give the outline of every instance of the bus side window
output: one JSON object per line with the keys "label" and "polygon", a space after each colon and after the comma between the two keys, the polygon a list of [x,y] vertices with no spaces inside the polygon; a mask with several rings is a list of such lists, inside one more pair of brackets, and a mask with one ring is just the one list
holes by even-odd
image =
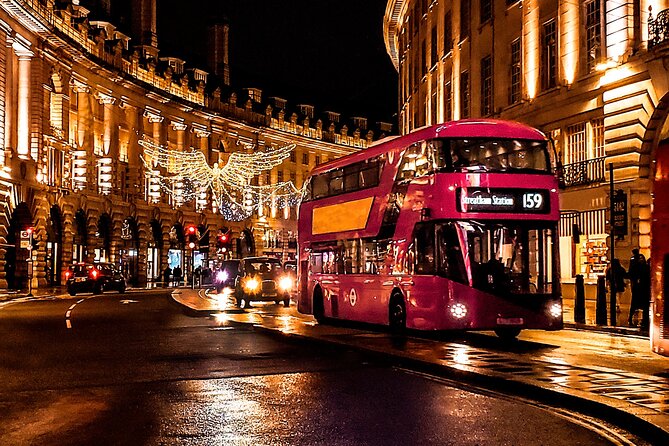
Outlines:
{"label": "bus side window", "polygon": [[439,262],[438,269],[439,273],[452,280],[462,283],[468,284],[462,251],[456,229],[453,223],[447,223],[440,225],[437,229],[437,243],[439,255],[438,262]]}
{"label": "bus side window", "polygon": [[416,274],[425,274],[427,275],[435,273],[435,228],[433,224],[416,225],[414,241],[416,248],[416,266],[415,270]]}

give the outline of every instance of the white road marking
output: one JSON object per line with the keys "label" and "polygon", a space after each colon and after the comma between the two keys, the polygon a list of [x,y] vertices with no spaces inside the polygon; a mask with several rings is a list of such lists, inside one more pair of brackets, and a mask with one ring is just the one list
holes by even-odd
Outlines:
{"label": "white road marking", "polygon": [[72,311],[73,311],[76,306],[82,303],[87,299],[85,298],[81,298],[83,299],[78,300],[75,304],[71,305],[65,315],[66,321],[66,328],[68,329],[72,329],[71,316]]}
{"label": "white road marking", "polygon": [[126,305],[132,303],[137,303],[140,301],[134,300],[121,300],[120,303]]}

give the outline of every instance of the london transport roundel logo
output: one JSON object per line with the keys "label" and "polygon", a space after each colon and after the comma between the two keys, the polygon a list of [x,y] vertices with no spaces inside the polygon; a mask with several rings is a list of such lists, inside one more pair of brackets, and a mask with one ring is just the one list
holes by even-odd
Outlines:
{"label": "london transport roundel logo", "polygon": [[352,288],[349,294],[349,301],[351,306],[355,306],[355,305],[357,301],[357,294],[354,288]]}

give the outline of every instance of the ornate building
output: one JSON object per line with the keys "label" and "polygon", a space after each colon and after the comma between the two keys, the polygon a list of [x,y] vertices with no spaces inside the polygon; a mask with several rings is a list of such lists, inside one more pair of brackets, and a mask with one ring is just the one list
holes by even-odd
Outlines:
{"label": "ornate building", "polygon": [[[4,0],[0,2],[0,39],[6,46],[0,53],[0,157],[0,287],[24,288],[30,275],[33,287],[62,283],[64,270],[71,262],[96,259],[121,264],[136,286],[158,277],[168,263],[190,269],[191,263],[230,255],[266,254],[288,257],[295,252],[296,210],[294,205],[280,209],[269,200],[248,219],[225,219],[208,193],[184,201],[160,184],[161,167],[154,165],[150,177],[142,160],[142,139],[173,151],[186,152],[192,147],[201,150],[210,165],[226,162],[233,152],[251,153],[296,144],[288,158],[252,182],[262,184],[290,181],[299,188],[314,165],[367,146],[374,134],[362,119],[350,128],[333,112],[325,122],[315,118],[313,107],[305,105],[292,113],[280,97],[265,102],[259,89],[231,92],[226,85],[227,78],[220,81],[176,58],[160,57],[156,32],[156,0],[133,1],[132,33],[138,35],[137,45],[110,22],[92,20],[90,12],[75,0]],[[34,227],[32,250],[26,248],[29,240],[22,241],[22,231]],[[197,239],[191,248],[185,227],[197,226]],[[113,2],[99,1],[104,11],[111,12]],[[228,76],[227,53],[219,67]],[[218,34],[227,40],[227,27]],[[231,236],[221,244],[221,233]]]}
{"label": "ornate building", "polygon": [[[669,136],[667,121],[669,98],[668,54],[669,24],[669,2],[662,0],[641,0],[634,2],[618,0],[550,1],[528,0],[388,0],[384,23],[384,33],[387,51],[400,75],[400,125],[402,133],[426,124],[469,117],[495,117],[525,122],[543,130],[555,143],[557,155],[563,166],[565,188],[561,196],[561,264],[563,283],[573,285],[575,275],[582,274],[591,284],[609,263],[610,165],[613,173],[616,231],[615,254],[626,265],[632,249],[638,247],[648,257],[651,240],[650,225],[655,152],[659,141]],[[571,286],[564,287],[569,295]]]}

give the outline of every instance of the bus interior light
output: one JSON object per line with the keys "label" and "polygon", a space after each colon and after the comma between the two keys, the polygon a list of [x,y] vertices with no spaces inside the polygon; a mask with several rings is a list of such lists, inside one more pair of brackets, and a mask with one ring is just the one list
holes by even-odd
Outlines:
{"label": "bus interior light", "polygon": [[453,317],[457,319],[461,319],[465,317],[467,314],[467,308],[464,304],[460,303],[457,303],[452,305],[450,310]]}
{"label": "bus interior light", "polygon": [[562,305],[559,303],[553,303],[549,308],[549,313],[552,317],[557,318],[561,317],[562,315]]}

